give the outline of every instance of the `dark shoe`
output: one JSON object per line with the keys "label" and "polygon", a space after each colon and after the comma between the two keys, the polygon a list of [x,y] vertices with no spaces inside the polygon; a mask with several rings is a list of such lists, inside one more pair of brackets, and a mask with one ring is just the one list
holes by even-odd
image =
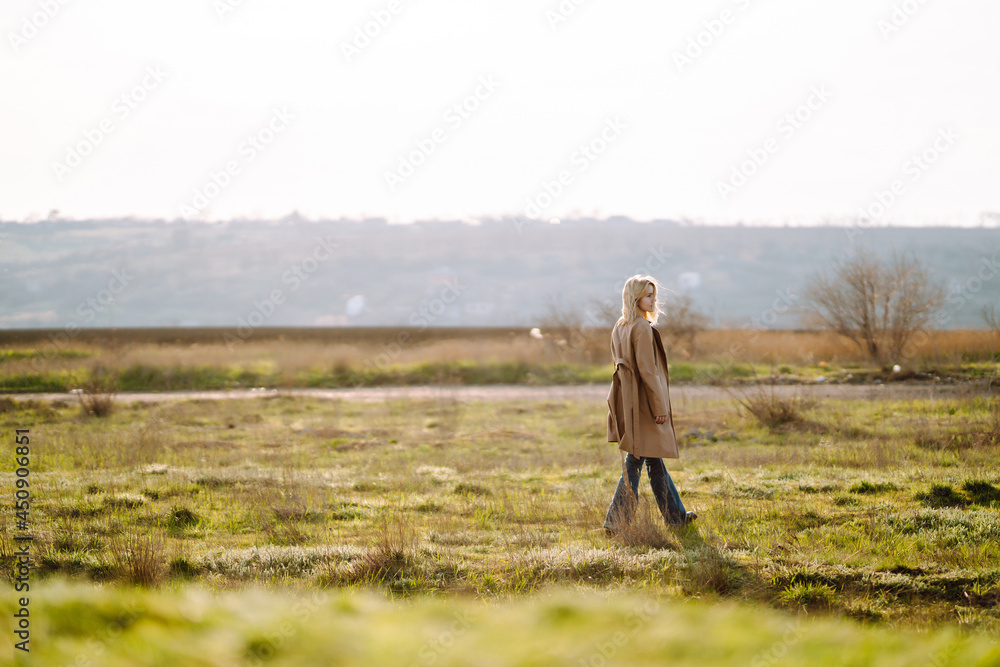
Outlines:
{"label": "dark shoe", "polygon": [[692,511],[688,511],[685,515],[681,521],[675,521],[668,522],[668,525],[673,526],[685,526],[690,524],[697,518],[697,514]]}

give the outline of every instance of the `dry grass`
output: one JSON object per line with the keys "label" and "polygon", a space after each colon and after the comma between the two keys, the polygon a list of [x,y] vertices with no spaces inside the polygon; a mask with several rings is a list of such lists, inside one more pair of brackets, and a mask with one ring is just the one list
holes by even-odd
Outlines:
{"label": "dry grass", "polygon": [[101,425],[84,423],[71,430],[52,435],[42,460],[53,466],[71,465],[75,470],[104,469],[114,469],[122,467],[138,467],[155,463],[170,445],[169,429],[161,422],[143,420],[133,424],[106,429]]}
{"label": "dry grass", "polygon": [[352,585],[357,584],[384,585],[400,578],[408,569],[412,568],[416,560],[416,550],[419,539],[415,526],[408,520],[407,516],[399,513],[393,513],[391,517],[384,515],[378,520],[369,545],[354,562],[338,564],[327,571],[320,579],[326,585]]}
{"label": "dry grass", "polygon": [[771,429],[776,429],[787,424],[804,422],[804,411],[815,406],[815,401],[807,398],[796,392],[789,396],[776,392],[774,382],[767,383],[755,382],[757,383],[726,387],[727,391],[741,408],[756,419],[759,424]]}
{"label": "dry grass", "polygon": [[[698,359],[733,358],[738,362],[751,362],[765,360],[779,360],[784,363],[811,364],[821,361],[841,363],[864,363],[867,359],[854,342],[831,333],[818,331],[711,329],[698,334]],[[950,360],[956,355],[974,360],[991,358],[997,349],[995,333],[987,330],[930,331],[913,342],[910,363],[928,362],[933,363]]]}
{"label": "dry grass", "polygon": [[[614,537],[615,541],[627,547],[643,547],[657,549],[667,549],[680,550],[681,544],[675,531],[680,529],[668,529],[658,508],[654,509],[655,505],[649,502],[645,496],[641,496],[632,520],[620,527]],[[630,495],[626,502],[634,502]]]}
{"label": "dry grass", "polygon": [[149,587],[159,585],[167,571],[167,565],[164,553],[164,540],[158,532],[140,526],[133,520],[122,524],[119,532],[112,534],[107,541],[113,573],[116,579],[132,584]]}
{"label": "dry grass", "polygon": [[[221,367],[250,370],[264,374],[276,372],[285,382],[313,369],[358,369],[435,362],[479,361],[542,364],[561,362],[603,364],[609,361],[608,329],[584,329],[577,331],[557,327],[542,329],[543,339],[534,339],[523,329],[474,331],[444,329],[424,332],[418,340],[397,342],[400,330],[388,329],[378,336],[347,330],[338,333],[336,340],[284,340],[260,337],[232,347],[211,337],[196,343],[160,344],[131,342],[125,337],[114,350],[80,343],[79,356],[47,360],[39,367],[38,359],[13,357],[0,363],[3,373],[11,376],[39,372],[72,372],[99,364],[112,372],[139,365],[156,368]],[[783,363],[806,365],[818,363],[866,364],[865,355],[850,341],[826,332],[779,330],[711,329],[697,333],[695,346],[678,344],[667,351],[672,361],[746,363],[779,360]],[[933,331],[914,340],[913,352],[902,365],[952,364],[964,360],[991,360],[996,352],[996,334],[990,330],[964,330],[960,331]]]}
{"label": "dry grass", "polygon": [[90,370],[87,380],[77,394],[81,408],[81,414],[92,417],[105,418],[111,415],[114,408],[114,397],[117,392],[118,380],[117,371],[98,366]]}

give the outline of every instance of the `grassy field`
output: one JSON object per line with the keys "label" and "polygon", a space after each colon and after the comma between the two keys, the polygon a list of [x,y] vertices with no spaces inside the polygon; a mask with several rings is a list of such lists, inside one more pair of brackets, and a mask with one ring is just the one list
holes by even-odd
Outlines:
{"label": "grassy field", "polygon": [[[487,664],[469,656],[486,655],[497,664],[621,664],[955,664],[1000,664],[994,638],[1000,629],[1000,398],[971,391],[957,398],[878,402],[833,400],[796,406],[793,420],[769,428],[728,400],[689,401],[674,419],[683,439],[681,459],[667,462],[687,506],[701,516],[691,528],[669,530],[652,510],[645,477],[635,528],[611,540],[600,527],[620,470],[617,449],[604,440],[605,405],[559,400],[464,402],[454,388],[441,387],[437,398],[360,402],[279,396],[242,401],[168,400],[156,403],[122,403],[105,419],[83,416],[75,403],[0,399],[0,426],[32,429],[33,609],[37,664],[63,664],[100,650],[99,664],[138,664],[126,657],[146,649],[163,664]],[[0,505],[0,555],[9,578],[14,566],[13,503]],[[13,489],[13,456],[0,465],[6,488]],[[16,597],[8,581],[4,614]],[[90,644],[110,626],[125,628]]]}
{"label": "grassy field", "polygon": [[[606,382],[609,376],[609,334],[605,329],[544,328],[536,339],[526,329],[328,329],[258,330],[245,340],[224,329],[85,331],[70,337],[64,332],[0,332],[0,393],[62,392],[111,379],[121,391],[205,390],[256,387],[338,387],[430,384],[527,384],[540,385]],[[918,337],[908,357],[898,360],[902,373],[872,366],[851,342],[825,332],[716,329],[699,333],[694,340],[667,341],[673,382],[724,383],[756,376],[777,375],[790,382],[864,382],[919,378],[964,381],[995,377],[1000,348],[1000,339],[991,331],[937,331]]]}

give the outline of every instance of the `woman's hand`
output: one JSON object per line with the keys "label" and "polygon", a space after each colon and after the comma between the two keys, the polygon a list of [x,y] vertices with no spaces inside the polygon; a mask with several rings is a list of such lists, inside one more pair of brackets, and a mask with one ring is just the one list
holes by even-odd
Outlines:
{"label": "woman's hand", "polygon": [[668,418],[668,415],[660,415],[662,416],[657,416],[654,418],[656,424],[665,424]]}

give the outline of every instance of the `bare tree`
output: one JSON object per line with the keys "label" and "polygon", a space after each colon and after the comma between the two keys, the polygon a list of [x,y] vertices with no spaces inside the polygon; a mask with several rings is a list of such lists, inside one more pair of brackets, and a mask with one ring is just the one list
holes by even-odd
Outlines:
{"label": "bare tree", "polygon": [[[696,352],[696,336],[710,326],[710,317],[697,309],[691,295],[679,295],[670,290],[664,290],[670,295],[666,300],[657,328],[667,339],[671,346],[678,345],[688,356]],[[621,299],[592,299],[585,311],[585,326],[597,329],[611,329],[621,316]]]}
{"label": "bare tree", "polygon": [[593,298],[589,303],[585,311],[588,324],[594,327],[611,329],[621,316],[621,298],[609,298],[604,300]]}
{"label": "bare tree", "polygon": [[589,311],[585,311],[575,304],[566,304],[552,295],[547,296],[547,313],[539,320],[548,353],[554,353],[562,362],[579,361],[594,362],[604,360],[609,354],[605,331],[592,323]]}
{"label": "bare tree", "polygon": [[[603,361],[609,354],[608,334],[621,316],[621,299],[592,299],[582,308],[575,305],[565,306],[551,294],[547,299],[547,313],[539,320],[544,336],[548,339],[561,360],[581,359],[590,362]],[[690,355],[695,349],[695,336],[708,327],[709,317],[696,309],[690,296],[679,294],[676,298],[668,300],[657,328],[671,344],[684,343],[683,349]]]}
{"label": "bare tree", "polygon": [[929,270],[917,259],[898,255],[894,250],[891,260],[884,262],[862,247],[854,256],[834,261],[830,274],[824,270],[809,279],[803,292],[803,307],[808,325],[818,325],[854,341],[872,360],[881,365],[891,360],[898,360],[910,338],[918,331],[929,328],[933,319],[945,300],[946,292],[943,286],[932,281]]}
{"label": "bare tree", "polygon": [[695,342],[697,334],[707,329],[710,322],[710,317],[695,308],[691,295],[683,294],[665,304],[665,316],[663,322],[656,327],[666,335],[671,345],[685,345],[688,352],[693,355],[696,351]]}
{"label": "bare tree", "polygon": [[997,312],[996,306],[992,305],[984,306],[982,313],[984,319],[988,327],[996,334],[1000,335],[1000,312]]}
{"label": "bare tree", "polygon": [[546,298],[546,314],[540,318],[540,324],[551,333],[567,340],[584,327],[584,317],[577,305],[573,303],[565,303],[550,293]]}

